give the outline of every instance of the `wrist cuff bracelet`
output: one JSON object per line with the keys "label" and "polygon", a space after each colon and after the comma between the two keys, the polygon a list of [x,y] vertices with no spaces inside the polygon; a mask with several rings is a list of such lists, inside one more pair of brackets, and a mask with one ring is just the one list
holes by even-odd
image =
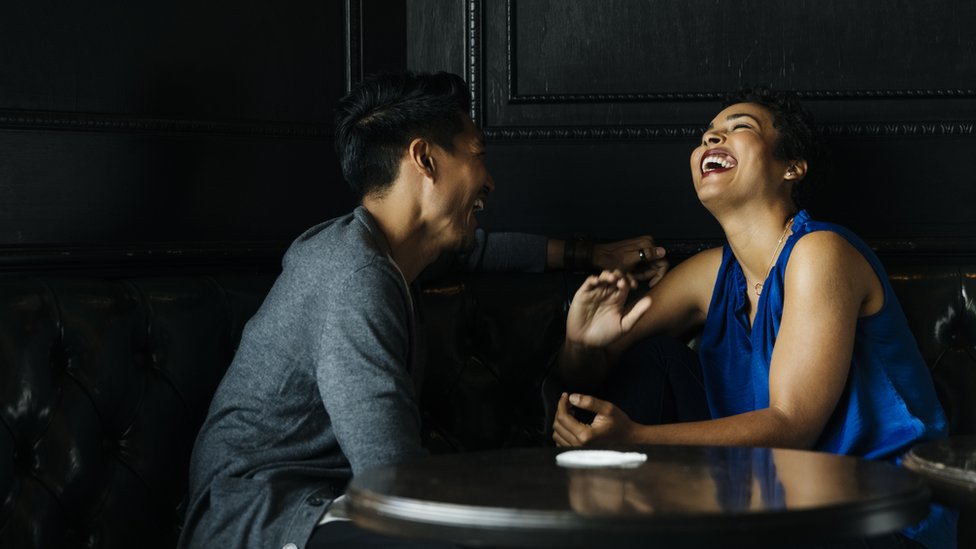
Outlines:
{"label": "wrist cuff bracelet", "polygon": [[564,269],[574,271],[586,271],[591,270],[593,266],[592,261],[594,245],[591,239],[584,237],[576,237],[565,241],[564,248],[563,263]]}

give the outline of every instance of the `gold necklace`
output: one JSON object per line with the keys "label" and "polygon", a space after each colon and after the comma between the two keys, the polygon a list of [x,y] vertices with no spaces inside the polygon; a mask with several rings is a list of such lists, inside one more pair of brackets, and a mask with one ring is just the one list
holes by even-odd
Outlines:
{"label": "gold necklace", "polygon": [[765,274],[760,282],[757,282],[754,287],[757,296],[761,296],[763,288],[764,282],[768,276],[771,269],[774,264],[781,246],[793,222],[794,216],[791,216],[787,221],[783,232],[774,250]]}

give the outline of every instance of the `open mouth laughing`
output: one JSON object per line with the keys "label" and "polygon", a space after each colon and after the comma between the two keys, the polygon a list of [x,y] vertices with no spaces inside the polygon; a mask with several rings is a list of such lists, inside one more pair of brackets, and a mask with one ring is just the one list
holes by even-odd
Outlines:
{"label": "open mouth laughing", "polygon": [[701,173],[706,176],[712,173],[717,173],[729,170],[737,166],[737,160],[727,152],[722,150],[713,149],[708,151],[703,155],[701,163]]}
{"label": "open mouth laughing", "polygon": [[481,211],[485,209],[485,199],[480,197],[475,200],[473,207],[473,211],[477,212]]}

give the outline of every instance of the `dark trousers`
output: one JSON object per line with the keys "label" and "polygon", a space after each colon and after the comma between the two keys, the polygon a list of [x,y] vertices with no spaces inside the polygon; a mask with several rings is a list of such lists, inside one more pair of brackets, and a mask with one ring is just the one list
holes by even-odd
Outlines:
{"label": "dark trousers", "polygon": [[697,352],[667,336],[654,336],[638,342],[619,359],[602,388],[593,395],[611,402],[624,411],[633,421],[643,424],[658,424],[705,420],[710,418]]}

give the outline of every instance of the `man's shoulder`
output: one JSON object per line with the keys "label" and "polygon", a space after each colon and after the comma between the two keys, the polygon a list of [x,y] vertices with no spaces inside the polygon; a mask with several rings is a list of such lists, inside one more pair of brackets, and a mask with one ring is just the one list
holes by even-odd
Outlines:
{"label": "man's shoulder", "polygon": [[369,231],[357,218],[354,211],[350,213],[321,222],[307,229],[294,240],[289,248],[287,254],[292,255],[305,254],[319,250],[341,249],[351,243],[358,242],[369,236]]}
{"label": "man's shoulder", "polygon": [[378,301],[389,301],[405,294],[403,278],[385,251],[379,248],[369,234],[352,226],[343,227],[335,225],[302,242],[296,241],[285,256],[282,272],[272,293],[278,301],[283,301],[290,307],[302,302],[307,306],[300,306],[301,310],[308,312],[307,305],[314,302],[331,303],[331,310],[341,303],[356,304],[363,309],[368,308]]}
{"label": "man's shoulder", "polygon": [[308,229],[293,242],[284,256],[283,267],[286,272],[291,269],[312,270],[319,276],[331,273],[341,276],[353,271],[374,266],[385,269],[387,255],[368,226],[354,212],[349,214],[323,222]]}

